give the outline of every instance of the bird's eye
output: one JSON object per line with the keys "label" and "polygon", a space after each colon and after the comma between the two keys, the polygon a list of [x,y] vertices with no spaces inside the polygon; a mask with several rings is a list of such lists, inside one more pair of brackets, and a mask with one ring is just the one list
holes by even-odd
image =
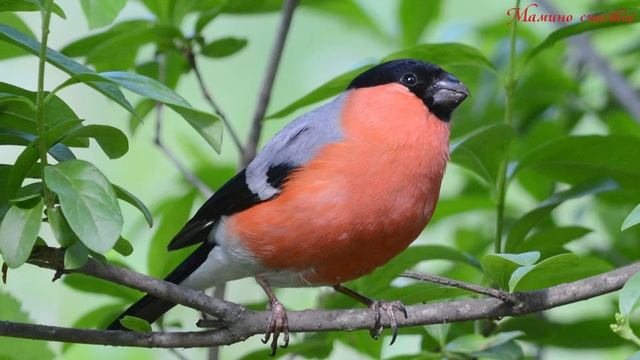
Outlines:
{"label": "bird's eye", "polygon": [[402,76],[401,81],[404,85],[411,86],[413,86],[417,84],[417,78],[415,74],[411,73],[407,73]]}

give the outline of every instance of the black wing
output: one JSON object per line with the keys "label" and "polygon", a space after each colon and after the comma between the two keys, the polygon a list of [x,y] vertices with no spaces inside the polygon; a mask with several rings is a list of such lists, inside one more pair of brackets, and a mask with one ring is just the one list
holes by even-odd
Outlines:
{"label": "black wing", "polygon": [[198,211],[169,244],[168,249],[173,250],[206,241],[211,231],[222,216],[230,215],[247,209],[261,202],[270,200],[278,194],[293,171],[311,160],[322,147],[330,143],[338,142],[342,137],[341,128],[339,119],[342,101],[342,96],[331,102],[326,104],[298,118],[286,126],[269,142],[249,165],[246,170],[241,171],[218,190]]}
{"label": "black wing", "polygon": [[[268,199],[261,200],[259,196],[250,190],[247,183],[245,170],[244,169],[232,178],[210,197],[168,245],[168,250],[175,250],[206,241],[212,229],[222,216],[230,215],[247,209]],[[287,164],[279,164],[269,168],[267,175],[268,177],[267,182],[273,187],[277,189],[281,189],[289,175],[297,167]]]}
{"label": "black wing", "polygon": [[245,169],[237,174],[226,183],[216,192],[211,196],[182,229],[172,240],[168,246],[168,250],[174,250],[186,247],[206,240],[215,223],[223,216],[232,214],[246,209],[260,202],[259,197],[250,190],[246,182]]}

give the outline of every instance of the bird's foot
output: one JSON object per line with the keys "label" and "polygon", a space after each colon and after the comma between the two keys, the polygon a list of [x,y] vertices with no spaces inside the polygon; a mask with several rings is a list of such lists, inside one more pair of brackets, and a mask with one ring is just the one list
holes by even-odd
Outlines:
{"label": "bird's foot", "polygon": [[275,356],[278,344],[278,339],[281,333],[283,336],[283,341],[282,348],[287,348],[289,341],[289,331],[287,315],[284,306],[277,299],[270,301],[269,307],[271,312],[271,316],[266,330],[265,337],[261,340],[265,344],[269,341],[272,335],[273,335],[270,346],[272,351],[270,355]]}
{"label": "bird's foot", "polygon": [[383,329],[381,325],[381,314],[385,310],[390,319],[390,325],[392,332],[392,338],[390,344],[391,345],[395,342],[398,332],[398,326],[395,311],[396,310],[400,311],[407,320],[407,313],[405,305],[399,301],[383,301],[377,300],[372,302],[369,308],[373,309],[375,313],[375,321],[373,326],[370,330],[370,334],[374,339],[378,339]]}

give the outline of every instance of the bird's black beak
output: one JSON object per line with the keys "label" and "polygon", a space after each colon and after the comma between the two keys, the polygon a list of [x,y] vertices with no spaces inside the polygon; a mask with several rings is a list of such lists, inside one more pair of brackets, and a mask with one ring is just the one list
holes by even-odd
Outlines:
{"label": "bird's black beak", "polygon": [[434,104],[448,106],[455,108],[465,99],[469,96],[469,91],[458,79],[448,73],[445,78],[434,83],[432,91],[433,91]]}
{"label": "bird's black beak", "polygon": [[445,73],[426,90],[425,99],[430,111],[444,121],[449,121],[452,111],[459,106],[469,95],[469,91],[467,87],[455,77],[449,73]]}

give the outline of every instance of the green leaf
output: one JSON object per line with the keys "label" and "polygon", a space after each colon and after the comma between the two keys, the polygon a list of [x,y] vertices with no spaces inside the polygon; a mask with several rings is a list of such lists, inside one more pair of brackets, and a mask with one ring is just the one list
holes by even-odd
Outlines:
{"label": "green leaf", "polygon": [[151,276],[164,277],[189,255],[193,250],[189,248],[173,251],[167,254],[167,246],[173,237],[189,219],[197,192],[191,189],[189,192],[180,196],[168,198],[161,206],[159,212],[158,224],[150,243],[149,253],[147,257],[148,268],[148,272]]}
{"label": "green leaf", "polygon": [[89,25],[90,30],[106,26],[112,23],[126,4],[126,0],[112,0],[108,1],[98,0],[81,0],[80,2],[84,13]]}
{"label": "green leaf", "polygon": [[370,30],[377,38],[386,38],[386,34],[380,29],[376,21],[372,19],[358,2],[353,0],[302,0],[301,5],[311,10],[322,12],[328,15],[332,21],[338,20],[344,22],[351,29],[361,28],[365,30]]}
{"label": "green leaf", "polygon": [[453,340],[446,345],[445,350],[451,352],[468,354],[487,350],[494,347],[499,346],[524,335],[524,333],[520,331],[513,331],[511,332],[503,332],[492,336],[486,337],[477,334],[463,335]]}
{"label": "green leaf", "polygon": [[[171,89],[175,90],[182,76],[190,71],[191,67],[183,53],[182,53],[176,49],[168,49],[163,51],[161,59],[156,58],[156,59],[136,65],[135,70],[136,73],[149,77],[161,82]],[[161,77],[160,73],[160,60],[162,60],[163,73]]]}
{"label": "green leaf", "polygon": [[557,181],[573,184],[591,181],[595,179],[612,178],[625,187],[635,188],[640,181],[640,162],[635,160],[640,158],[640,138],[632,136],[614,135],[589,135],[587,136],[570,136],[551,141],[533,150],[524,156],[514,171],[514,174],[525,168],[531,168]]}
{"label": "green leaf", "polygon": [[[7,360],[13,359],[26,360],[47,360],[54,359],[55,355],[47,346],[47,342],[41,341],[35,341],[28,339],[18,339],[7,337],[0,337],[0,359]],[[0,319],[7,321],[11,321],[23,323],[31,323],[33,322],[24,310],[19,302],[9,294],[0,289]]]}
{"label": "green leaf", "polygon": [[134,115],[129,116],[129,129],[131,134],[134,135],[139,127],[147,116],[156,108],[157,102],[150,99],[141,99],[135,106],[135,111],[139,116],[132,116]]}
{"label": "green leaf", "polygon": [[38,161],[39,157],[38,149],[34,146],[27,146],[18,157],[11,169],[7,182],[7,194],[9,198],[14,198],[21,187],[24,180],[26,178],[30,171]]}
{"label": "green leaf", "polygon": [[444,356],[440,353],[430,352],[423,351],[415,354],[405,355],[400,355],[387,358],[384,359],[388,360],[442,360]]}
{"label": "green leaf", "polygon": [[104,73],[94,73],[78,74],[63,84],[59,88],[81,81],[93,82],[104,81],[116,84],[136,93],[166,104],[173,110],[179,114],[213,147],[215,151],[219,152],[221,148],[223,125],[218,116],[194,109],[191,106],[185,99],[163,84],[153,79],[138,74],[123,72],[108,72]]}
{"label": "green leaf", "polygon": [[[37,138],[35,135],[22,131],[10,128],[0,128],[0,143],[4,145],[20,145],[27,146],[36,142]],[[63,144],[57,143],[49,148],[49,154],[55,159],[61,162],[66,160],[75,159],[75,156],[67,146]]]}
{"label": "green leaf", "polygon": [[509,289],[509,281],[514,271],[521,266],[529,266],[534,264],[540,257],[540,253],[535,251],[521,254],[491,254],[485,255],[481,262],[484,273],[498,285],[502,289]]}
{"label": "green leaf", "polygon": [[[526,61],[528,61],[538,55],[542,51],[551,47],[558,42],[569,37],[596,30],[624,25],[634,24],[640,21],[640,10],[633,8],[627,8],[624,14],[630,17],[631,21],[582,21],[576,24],[570,25],[557,30],[548,35],[543,42],[534,47],[527,56]],[[596,15],[610,18],[612,14],[619,13],[619,9],[610,13],[598,14]]]}
{"label": "green leaf", "polygon": [[412,58],[433,63],[445,68],[448,66],[459,66],[477,68],[488,70],[493,73],[497,72],[492,63],[477,49],[468,45],[457,43],[438,43],[436,44],[424,44],[399,51],[385,57],[382,61],[384,62],[396,59],[407,58]]}
{"label": "green leaf", "polygon": [[515,133],[511,126],[504,124],[497,124],[479,129],[458,142],[451,145],[451,161],[456,164],[473,172],[485,181],[494,189],[496,185],[500,164],[504,154],[507,150]]}
{"label": "green leaf", "polygon": [[75,57],[86,56],[104,44],[109,42],[121,35],[125,34],[129,34],[147,29],[153,26],[153,22],[149,20],[128,20],[115,24],[104,31],[96,33],[74,41],[62,48],[61,53],[69,57]]}
{"label": "green leaf", "polygon": [[581,279],[611,270],[612,266],[601,259],[593,257],[580,257],[574,254],[569,253],[557,255],[542,261],[534,266],[521,276],[520,279],[512,284],[512,291],[526,291],[544,288]]}
{"label": "green leaf", "polygon": [[[105,329],[111,322],[115,318],[123,311],[124,305],[122,304],[111,304],[99,307],[86,313],[76,320],[71,326],[72,328],[81,329]],[[62,354],[66,353],[75,344],[71,343],[64,343],[62,347]]]}
{"label": "green leaf", "polygon": [[632,313],[640,304],[640,271],[631,277],[627,281],[623,287],[620,292],[619,299],[619,310],[622,315],[627,319]]}
{"label": "green leaf", "polygon": [[624,341],[610,330],[609,326],[612,320],[610,307],[606,307],[607,311],[598,311],[593,308],[584,308],[594,310],[581,311],[576,308],[579,313],[580,317],[553,320],[548,316],[542,317],[537,314],[508,318],[500,322],[500,329],[504,331],[520,330],[526,333],[522,340],[544,346],[564,348],[571,353],[571,349],[585,349],[585,339],[589,339],[588,345],[589,349],[611,349],[622,346]]}
{"label": "green leaf", "polygon": [[[358,289],[359,292],[363,292],[376,298],[385,299],[391,299],[398,300],[407,305],[429,302],[445,299],[450,299],[467,295],[473,295],[473,293],[462,289],[445,287],[440,285],[423,282],[418,282],[405,286],[395,286],[387,284],[384,288],[373,292],[367,289],[364,290]],[[337,303],[343,303],[337,308],[353,307],[356,303],[352,299],[346,298],[342,295]],[[322,308],[328,304],[323,303]]]}
{"label": "green leaf", "polygon": [[[315,333],[313,334],[306,334],[299,342],[290,344],[287,348],[278,349],[278,352],[274,355],[273,359],[290,359],[293,355],[307,359],[323,359],[327,358],[333,349],[335,336],[330,333]],[[260,349],[248,353],[237,359],[240,360],[264,360],[266,355],[264,349]]]}
{"label": "green leaf", "polygon": [[621,227],[621,231],[624,231],[630,228],[639,224],[640,224],[640,205],[639,203],[625,219]]}
{"label": "green leaf", "polygon": [[227,57],[236,53],[241,50],[247,45],[248,41],[244,38],[228,37],[215,40],[203,46],[201,50],[201,54],[208,57],[213,58],[220,58]]}
{"label": "green leaf", "polygon": [[424,326],[424,328],[429,335],[436,341],[440,347],[444,347],[446,344],[448,335],[451,327],[451,323],[443,323],[439,324],[435,324]]}
{"label": "green leaf", "polygon": [[382,349],[384,345],[382,341],[376,342],[371,342],[371,336],[368,332],[360,331],[355,332],[346,332],[334,335],[337,340],[347,346],[359,353],[366,356],[371,359],[381,359]]}
{"label": "green leaf", "polygon": [[151,332],[152,330],[151,326],[149,322],[143,319],[132,316],[126,315],[120,321],[121,325],[130,330],[137,332]]}
{"label": "green leaf", "polygon": [[12,268],[17,268],[26,262],[34,245],[39,232],[42,220],[42,213],[44,205],[41,199],[37,205],[29,209],[24,209],[14,206],[11,207],[4,217],[0,226],[0,251],[6,264]]}
{"label": "green leaf", "polygon": [[530,231],[544,219],[559,205],[568,200],[588,195],[592,195],[618,189],[618,185],[612,181],[598,181],[575,186],[567,190],[556,193],[538,205],[538,207],[530,211],[519,218],[511,225],[505,244],[506,251],[512,251],[516,249]]}
{"label": "green leaf", "polygon": [[471,355],[473,358],[482,359],[507,360],[520,360],[525,358],[523,350],[517,342],[513,340],[509,341],[501,344],[484,350],[472,353]]}
{"label": "green leaf", "polygon": [[220,153],[222,143],[223,125],[218,116],[201,111],[188,107],[169,104],[168,106],[183,117],[217,153]]}
{"label": "green leaf", "polygon": [[116,159],[125,155],[129,151],[129,146],[127,136],[121,131],[115,127],[104,125],[96,125],[94,124],[80,127],[68,133],[65,139],[78,138],[94,138],[106,155],[111,159]]}
{"label": "green leaf", "polygon": [[446,260],[461,264],[465,264],[475,268],[479,268],[479,264],[477,260],[468,254],[459,251],[450,247],[439,245],[419,245],[417,246],[411,246],[384,266],[375,270],[370,274],[353,282],[356,289],[362,292],[370,294],[374,294],[387,288],[396,277],[403,271],[410,268],[423,261],[434,260]]}
{"label": "green leaf", "polygon": [[[0,12],[11,11],[19,12],[23,11],[27,12],[34,11],[40,11],[42,7],[41,3],[39,1],[31,0],[0,0]],[[57,15],[62,19],[66,19],[66,16],[64,12],[55,2],[52,6],[52,12]]]}
{"label": "green leaf", "polygon": [[[0,23],[0,40],[16,46],[25,50],[36,56],[39,54],[40,44],[39,42],[15,29]],[[63,71],[71,75],[83,73],[93,72],[89,68],[76,62],[75,61],[52,49],[47,49],[46,56],[46,61],[57,67]],[[131,104],[126,99],[120,90],[112,84],[104,83],[88,83],[88,85],[104,95],[133,114],[135,113]]]}
{"label": "green leaf", "polygon": [[185,107],[191,107],[185,99],[163,84],[155,80],[138,74],[118,71],[99,73],[98,75],[107,79],[135,93],[155,100],[163,103]]}
{"label": "green leaf", "polygon": [[11,203],[16,206],[25,209],[34,207],[43,196],[43,183],[40,181],[31,183],[24,186],[17,192],[16,197],[10,200]]}
{"label": "green leaf", "polygon": [[[242,1],[216,0],[212,0],[207,3],[211,7],[226,3],[228,4],[224,9],[223,13],[232,14],[256,14],[269,12],[273,12],[281,10],[283,0],[246,0]],[[148,6],[154,1],[152,0],[143,0]]]}
{"label": "green leaf", "polygon": [[114,247],[114,250],[125,257],[131,255],[133,252],[133,247],[131,243],[129,241],[122,237],[120,237],[116,243]]}
{"label": "green leaf", "polygon": [[[29,36],[35,39],[35,35],[31,31],[27,24],[16,14],[7,12],[0,12],[0,24],[4,24],[15,28]],[[8,44],[0,43],[0,60],[3,60],[21,56],[28,54],[23,50],[17,48]],[[0,7],[4,3],[1,1],[9,1],[7,0],[0,0]]]}
{"label": "green leaf", "polygon": [[0,221],[4,216],[11,206],[9,202],[9,197],[7,194],[7,185],[8,179],[11,171],[12,165],[0,164]]}
{"label": "green leaf", "polygon": [[368,65],[364,65],[336,77],[335,77],[291,104],[280,110],[268,116],[267,119],[281,118],[288,115],[301,108],[315,103],[338,94],[345,90],[349,83],[358,75],[372,67],[373,63]]}
{"label": "green leaf", "polygon": [[203,29],[221,13],[229,2],[229,0],[223,0],[223,1],[200,13],[196,22],[195,27],[195,33],[197,34],[201,33]]}
{"label": "green leaf", "polygon": [[421,0],[400,0],[398,11],[399,22],[402,32],[402,42],[404,46],[411,46],[417,44],[421,36],[430,23],[437,19],[440,13],[442,6],[442,1],[438,0],[431,0],[427,1]]}
{"label": "green leaf", "polygon": [[153,220],[152,215],[150,211],[143,202],[134,195],[129,192],[123,188],[112,183],[116,195],[119,199],[124,201],[130,204],[136,208],[144,215],[145,219],[149,225],[149,227],[153,227]]}
{"label": "green leaf", "polygon": [[138,53],[145,45],[154,43],[161,48],[175,50],[174,42],[184,42],[184,37],[177,28],[167,24],[160,24],[152,22],[147,25],[138,29],[119,33],[98,44],[86,55],[86,63],[94,65],[97,71],[128,70],[134,66]]}
{"label": "green leaf", "polygon": [[90,294],[97,294],[106,295],[110,297],[114,297],[118,299],[122,299],[127,302],[133,302],[138,300],[143,294],[136,290],[112,283],[107,281],[76,273],[70,273],[62,278],[63,283],[73,289],[78,291]]}
{"label": "green leaf", "polygon": [[89,251],[87,247],[80,242],[76,242],[65,250],[64,259],[64,268],[70,270],[77,269],[85,265],[88,261]]}
{"label": "green leaf", "polygon": [[472,211],[489,210],[495,210],[495,204],[487,194],[479,195],[470,195],[458,194],[450,198],[443,198],[439,199],[436,211],[430,221],[430,225],[448,217]]}
{"label": "green leaf", "polygon": [[569,226],[565,227],[552,227],[541,230],[529,236],[516,247],[516,252],[539,251],[542,257],[544,258],[566,252],[563,246],[572,241],[581,238],[593,230],[584,227],[576,226]]}
{"label": "green leaf", "polygon": [[55,237],[59,244],[63,247],[68,247],[80,240],[70,227],[68,223],[64,217],[62,211],[58,206],[54,208],[49,208],[47,211],[47,215],[50,226]]}
{"label": "green leaf", "polygon": [[[13,131],[15,136],[15,131],[25,132],[31,134],[31,139],[35,139],[37,132],[35,104],[37,93],[30,91],[8,84],[0,82],[0,93],[10,94],[27,99],[20,101],[9,100],[3,103],[2,110],[0,113],[0,122],[7,131]],[[81,124],[81,120],[77,116],[71,108],[58,97],[54,95],[49,97],[44,106],[45,120],[45,128],[48,132],[59,125],[66,124]],[[84,147],[88,147],[89,144],[87,139],[77,140],[65,141],[64,144],[69,146]]]}
{"label": "green leaf", "polygon": [[10,93],[6,93],[2,92],[1,94],[0,92],[0,104],[8,103],[13,102],[20,102],[26,104],[31,110],[35,111],[36,109],[35,105],[31,100],[26,97],[19,95]]}
{"label": "green leaf", "polygon": [[89,249],[101,254],[105,253],[113,247],[118,239],[122,230],[123,220],[113,188],[105,176],[95,166],[88,162],[80,160],[73,160],[45,168],[45,181],[48,187],[58,195],[63,213],[73,231]]}

